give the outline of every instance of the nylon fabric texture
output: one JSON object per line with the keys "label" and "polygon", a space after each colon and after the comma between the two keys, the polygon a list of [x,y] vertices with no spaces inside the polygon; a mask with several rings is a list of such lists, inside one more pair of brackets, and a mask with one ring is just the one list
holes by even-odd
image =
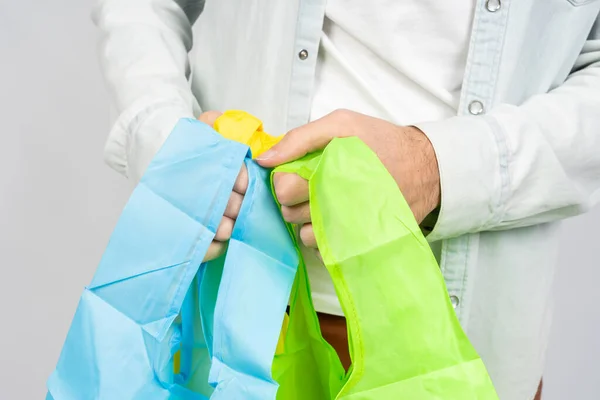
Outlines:
{"label": "nylon fabric texture", "polygon": [[358,138],[333,139],[322,153],[311,154],[302,159],[279,167],[274,172],[296,173],[309,181],[311,216],[316,239],[324,262],[332,278],[349,327],[349,346],[353,365],[346,375],[333,351],[320,336],[317,318],[310,299],[310,288],[305,267],[301,262],[292,296],[289,326],[282,354],[274,364],[275,377],[281,385],[278,398],[284,400],[317,399],[345,399],[494,400],[498,398],[484,365],[462,330],[451,305],[439,267],[410,209],[393,179],[374,153]]}
{"label": "nylon fabric texture", "polygon": [[[182,119],[174,129],[138,184],[123,211],[91,283],[83,292],[55,370],[49,379],[47,399],[62,400],[100,399],[105,400],[142,400],[275,399],[278,384],[271,377],[272,364],[298,262],[298,254],[271,193],[269,173],[251,160],[248,146],[225,139],[205,124],[191,119]],[[221,220],[241,164],[247,165],[249,186],[225,256],[208,263],[201,262]]]}
{"label": "nylon fabric texture", "polygon": [[[214,124],[226,139],[206,125],[191,119],[181,119],[147,170],[122,213],[91,284],[84,290],[55,371],[49,379],[47,399],[61,400],[110,399],[180,400],[229,399],[408,399],[491,400],[497,398],[483,364],[462,331],[450,303],[437,264],[397,186],[372,151],[357,138],[336,139],[321,153],[315,153],[270,172],[259,167],[251,158],[279,141],[264,132],[259,120],[241,111],[228,111]],[[274,197],[270,180],[275,172],[297,173],[309,181],[312,216],[316,239],[348,320],[352,368],[346,374],[333,348],[321,337],[305,267],[299,253],[293,227],[284,223]],[[225,256],[208,263],[201,263],[223,214],[241,164],[248,168],[249,185]],[[347,204],[338,204],[342,192]],[[289,320],[284,312],[290,300]],[[250,148],[231,139],[249,143]]]}
{"label": "nylon fabric texture", "polygon": [[[332,278],[348,322],[350,350],[353,363],[350,372],[346,374],[333,348],[322,338],[310,296],[310,286],[305,266],[301,258],[290,304],[290,319],[284,331],[283,352],[277,355],[273,366],[275,379],[281,384],[277,398],[283,400],[318,399],[405,399],[492,400],[498,398],[484,365],[461,328],[448,296],[439,267],[410,209],[393,179],[373,152],[357,138],[334,139],[323,152],[310,154],[299,160],[276,168],[272,174],[279,172],[295,173],[308,180],[313,228],[325,264]],[[244,127],[241,122],[246,118],[243,112],[232,119],[224,115],[231,124],[219,131],[226,137],[242,141],[251,134],[251,126]],[[294,238],[293,227],[289,226],[290,233]]]}
{"label": "nylon fabric texture", "polygon": [[214,129],[226,138],[232,140],[248,145],[251,151],[252,157],[256,158],[269,149],[281,140],[284,136],[275,137],[270,135],[264,131],[262,121],[250,114],[246,112],[238,110],[227,110],[219,117],[214,121]]}

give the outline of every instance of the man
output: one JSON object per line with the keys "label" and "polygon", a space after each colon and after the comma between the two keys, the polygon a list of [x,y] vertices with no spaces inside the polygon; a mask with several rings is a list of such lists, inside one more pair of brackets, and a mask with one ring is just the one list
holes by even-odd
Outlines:
{"label": "man", "polygon": [[[558,245],[559,220],[590,210],[600,197],[600,0],[464,0],[460,1],[252,0],[205,1],[197,0],[101,0],[93,15],[101,32],[100,51],[103,71],[120,114],[106,146],[107,163],[136,182],[179,118],[195,116],[210,124],[218,114],[209,110],[243,109],[263,119],[266,131],[275,134],[289,132],[283,141],[259,162],[269,168],[325,146],[333,137],[355,135],[371,147],[394,177],[426,233],[443,272],[451,300],[462,325],[487,366],[501,400],[529,400],[535,398],[543,370],[551,313],[551,287]],[[315,302],[325,335],[347,363],[344,320],[331,283],[314,250],[316,245],[311,228],[306,182],[296,176],[279,175],[274,183],[286,220],[299,224]],[[241,172],[209,256],[214,257],[223,252],[246,187],[245,170]],[[193,63],[187,62],[194,36]]]}

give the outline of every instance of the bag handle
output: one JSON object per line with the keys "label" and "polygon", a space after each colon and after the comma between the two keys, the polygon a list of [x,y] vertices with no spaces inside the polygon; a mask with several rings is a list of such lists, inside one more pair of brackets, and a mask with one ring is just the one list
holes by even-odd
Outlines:
{"label": "bag handle", "polygon": [[[212,399],[231,399],[238,398],[264,400],[275,399],[278,385],[272,378],[272,366],[284,319],[285,311],[298,266],[299,258],[298,252],[283,220],[280,211],[271,194],[270,174],[247,156],[245,163],[248,171],[249,183],[227,250],[214,313],[213,340],[212,346],[213,354],[209,381],[215,388]],[[242,112],[233,111],[226,113],[217,120],[215,127],[226,137],[238,135],[254,145],[253,152],[257,154],[278,139],[271,140],[262,130],[262,126],[254,123],[255,119]]]}
{"label": "bag handle", "polygon": [[[180,399],[203,399],[207,397],[189,390],[173,377],[173,353],[182,339],[187,344],[188,327],[184,325],[182,333],[175,322],[184,304],[183,316],[190,315],[185,298],[222,217],[237,175],[247,152],[247,147],[222,138],[206,125],[193,119],[182,119],[177,124],[147,169],[142,179],[133,192],[119,219],[91,283],[83,293],[55,370],[48,382],[49,396],[61,400],[68,398],[88,398],[95,395],[105,398],[139,398],[161,400],[172,398],[175,392]],[[189,354],[181,354],[186,365]],[[207,169],[206,164],[212,160],[214,167]]]}

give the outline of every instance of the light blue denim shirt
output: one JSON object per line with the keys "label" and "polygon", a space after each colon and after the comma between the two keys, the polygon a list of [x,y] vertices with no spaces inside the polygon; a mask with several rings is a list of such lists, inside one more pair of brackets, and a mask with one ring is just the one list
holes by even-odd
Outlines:
{"label": "light blue denim shirt", "polygon": [[[440,167],[442,199],[437,222],[428,239],[441,249],[441,268],[460,321],[485,362],[502,400],[532,400],[543,371],[551,313],[551,289],[559,243],[559,220],[584,212],[600,201],[600,0],[478,0],[474,20],[458,115],[450,119],[417,123],[433,143]],[[136,182],[179,117],[197,116],[203,110],[245,109],[262,119],[268,132],[279,134],[307,122],[326,0],[240,0],[218,1],[168,0],[100,0],[93,17],[101,32],[100,56],[107,83],[120,114],[106,145],[107,163]],[[191,61],[187,57],[194,44]]]}

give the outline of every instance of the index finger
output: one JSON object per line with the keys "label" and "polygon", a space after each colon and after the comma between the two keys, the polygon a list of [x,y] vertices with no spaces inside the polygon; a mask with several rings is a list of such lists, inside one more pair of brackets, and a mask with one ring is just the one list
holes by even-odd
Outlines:
{"label": "index finger", "polygon": [[307,154],[324,148],[331,140],[339,135],[339,124],[337,124],[335,115],[329,114],[324,117],[297,128],[290,131],[283,137],[281,141],[257,158],[258,163],[264,167],[271,168],[300,158]]}

